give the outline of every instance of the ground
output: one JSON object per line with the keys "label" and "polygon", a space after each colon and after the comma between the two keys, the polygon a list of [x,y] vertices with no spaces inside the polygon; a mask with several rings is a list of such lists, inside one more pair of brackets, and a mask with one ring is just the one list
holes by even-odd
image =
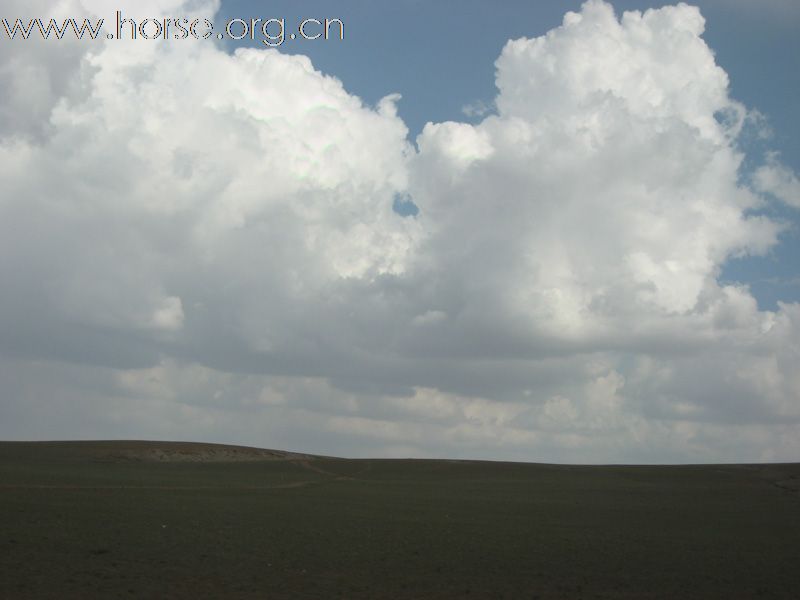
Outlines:
{"label": "ground", "polygon": [[0,444],[0,598],[299,598],[303,599],[586,598],[800,598],[800,464],[667,467],[585,467],[536,464],[430,460],[348,460],[231,446],[150,442],[6,443]]}

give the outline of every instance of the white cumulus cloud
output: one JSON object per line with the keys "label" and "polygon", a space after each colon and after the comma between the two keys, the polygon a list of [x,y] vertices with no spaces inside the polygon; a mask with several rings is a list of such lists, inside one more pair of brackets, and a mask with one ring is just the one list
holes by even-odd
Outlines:
{"label": "white cumulus cloud", "polygon": [[771,194],[786,204],[795,208],[800,208],[800,181],[793,171],[781,163],[777,156],[773,153],[768,156],[767,162],[756,170],[753,175],[753,182],[755,187],[759,192]]}

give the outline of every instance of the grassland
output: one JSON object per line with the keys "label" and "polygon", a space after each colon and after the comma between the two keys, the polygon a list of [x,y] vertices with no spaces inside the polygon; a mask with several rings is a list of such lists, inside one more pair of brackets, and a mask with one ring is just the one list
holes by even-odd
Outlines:
{"label": "grassland", "polygon": [[263,598],[354,599],[523,598],[800,598],[800,465],[645,467],[586,467],[533,464],[423,460],[348,460],[224,446],[136,442],[30,443],[0,443],[0,599],[55,598]]}

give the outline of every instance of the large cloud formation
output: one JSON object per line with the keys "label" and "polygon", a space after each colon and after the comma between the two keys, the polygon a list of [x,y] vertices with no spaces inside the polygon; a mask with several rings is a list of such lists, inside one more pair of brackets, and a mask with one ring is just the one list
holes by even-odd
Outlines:
{"label": "large cloud formation", "polygon": [[[432,455],[586,462],[796,459],[800,446],[800,304],[781,304],[778,311],[760,311],[746,287],[719,283],[720,269],[730,257],[765,253],[779,241],[782,225],[760,214],[766,203],[779,200],[796,207],[797,177],[772,154],[750,180],[742,176],[743,155],[737,140],[748,111],[728,95],[728,78],[701,37],[705,23],[698,9],[685,5],[615,16],[611,5],[591,0],[543,37],[509,41],[497,61],[496,112],[477,124],[429,123],[412,146],[392,95],[370,108],[339,82],[315,70],[308,59],[271,50],[238,50],[229,55],[209,41],[64,43],[64,52],[29,41],[3,57],[0,71],[9,83],[0,97],[0,278],[0,423],[3,437],[164,437],[239,442],[352,455]],[[153,2],[129,8],[129,15],[211,14],[217,3]],[[410,196],[420,209],[418,217],[402,217],[391,209],[397,196]],[[60,3],[64,13],[100,13],[98,2]]]}

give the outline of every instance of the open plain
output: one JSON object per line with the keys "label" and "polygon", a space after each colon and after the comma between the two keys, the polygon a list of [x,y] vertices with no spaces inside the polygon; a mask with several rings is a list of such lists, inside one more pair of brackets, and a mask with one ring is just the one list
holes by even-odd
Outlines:
{"label": "open plain", "polygon": [[800,598],[800,465],[618,466],[583,466],[439,460],[349,460],[232,446],[157,442],[0,442],[0,598],[314,598],[436,599],[441,598]]}

